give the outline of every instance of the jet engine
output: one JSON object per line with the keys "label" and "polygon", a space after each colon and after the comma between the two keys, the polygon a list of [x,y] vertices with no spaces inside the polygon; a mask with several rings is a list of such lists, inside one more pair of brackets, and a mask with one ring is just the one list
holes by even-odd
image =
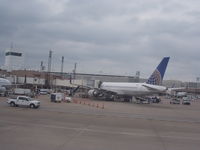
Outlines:
{"label": "jet engine", "polygon": [[6,88],[4,87],[0,87],[0,95],[5,95],[6,93]]}
{"label": "jet engine", "polygon": [[100,93],[98,90],[92,89],[88,91],[88,95],[91,97],[98,97]]}
{"label": "jet engine", "polygon": [[6,88],[4,87],[0,87],[0,92],[5,92],[6,90]]}

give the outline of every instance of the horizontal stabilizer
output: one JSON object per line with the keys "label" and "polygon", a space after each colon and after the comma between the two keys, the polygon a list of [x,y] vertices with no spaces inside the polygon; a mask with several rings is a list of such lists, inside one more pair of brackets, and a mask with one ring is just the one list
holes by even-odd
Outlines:
{"label": "horizontal stabilizer", "polygon": [[152,91],[160,91],[158,89],[151,87],[147,85],[141,85],[147,88]]}

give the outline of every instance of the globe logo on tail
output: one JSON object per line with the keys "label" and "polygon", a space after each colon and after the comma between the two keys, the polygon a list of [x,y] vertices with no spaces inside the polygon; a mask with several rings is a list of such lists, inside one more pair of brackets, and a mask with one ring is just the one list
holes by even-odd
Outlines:
{"label": "globe logo on tail", "polygon": [[147,82],[148,84],[157,85],[161,85],[162,83],[162,78],[160,72],[156,69],[148,80]]}

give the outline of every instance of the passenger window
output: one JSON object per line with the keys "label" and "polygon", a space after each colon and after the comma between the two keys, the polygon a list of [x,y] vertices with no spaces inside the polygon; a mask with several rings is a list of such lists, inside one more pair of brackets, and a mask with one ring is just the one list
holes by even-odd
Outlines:
{"label": "passenger window", "polygon": [[23,97],[19,97],[19,100],[25,100],[27,99]]}
{"label": "passenger window", "polygon": [[19,100],[23,100],[23,98],[21,97],[19,97]]}

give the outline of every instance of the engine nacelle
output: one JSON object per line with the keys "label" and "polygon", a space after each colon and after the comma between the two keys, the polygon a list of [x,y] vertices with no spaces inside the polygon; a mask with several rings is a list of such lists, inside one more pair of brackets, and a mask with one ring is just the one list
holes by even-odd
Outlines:
{"label": "engine nacelle", "polygon": [[4,87],[0,87],[0,97],[1,95],[5,96],[6,94],[6,88]]}
{"label": "engine nacelle", "polygon": [[100,95],[98,94],[100,94],[98,90],[92,89],[88,91],[88,95],[91,97],[96,97]]}
{"label": "engine nacelle", "polygon": [[6,88],[4,87],[0,87],[0,92],[2,92],[2,93],[6,91]]}

